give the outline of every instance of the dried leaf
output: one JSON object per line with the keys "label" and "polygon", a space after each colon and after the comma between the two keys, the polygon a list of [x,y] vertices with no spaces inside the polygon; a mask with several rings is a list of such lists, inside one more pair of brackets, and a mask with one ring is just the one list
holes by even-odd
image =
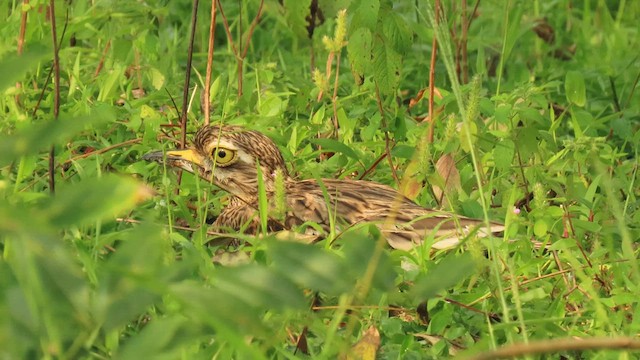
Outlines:
{"label": "dried leaf", "polygon": [[455,161],[450,154],[445,154],[436,162],[436,171],[443,181],[444,189],[437,185],[433,185],[433,191],[438,201],[443,207],[447,207],[448,203],[448,198],[461,186],[460,175],[455,165]]}
{"label": "dried leaf", "polygon": [[380,336],[379,332],[376,327],[372,326],[365,331],[362,337],[349,351],[346,355],[340,357],[341,359],[346,360],[376,360],[376,353],[380,345]]}

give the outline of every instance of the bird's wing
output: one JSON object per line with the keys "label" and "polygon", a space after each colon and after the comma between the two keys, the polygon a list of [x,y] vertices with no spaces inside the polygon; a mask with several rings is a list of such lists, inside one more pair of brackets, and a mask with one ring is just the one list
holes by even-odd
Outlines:
{"label": "bird's wing", "polygon": [[327,228],[331,214],[351,225],[366,222],[376,223],[386,237],[391,247],[399,249],[408,250],[432,236],[435,250],[453,247],[474,232],[481,237],[503,231],[504,225],[490,222],[488,229],[483,221],[464,217],[449,213],[422,208],[390,187],[370,181],[323,179],[322,184],[330,201],[326,201],[322,187],[314,180],[306,180],[292,183],[288,192],[288,204],[294,216],[302,221],[313,221]]}
{"label": "bird's wing", "polygon": [[[255,207],[251,206],[238,197],[231,197],[228,204],[221,212],[216,219],[213,224],[214,229],[219,230],[231,229],[237,231],[242,229],[244,233],[253,234],[259,233],[260,228],[260,221],[258,213]],[[267,227],[268,231],[273,232],[283,230],[284,228],[283,224],[274,219],[268,218],[267,221]]]}

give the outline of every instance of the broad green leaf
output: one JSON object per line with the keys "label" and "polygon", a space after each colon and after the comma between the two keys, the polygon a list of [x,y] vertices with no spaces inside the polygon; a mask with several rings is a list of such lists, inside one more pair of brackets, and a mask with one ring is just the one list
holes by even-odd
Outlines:
{"label": "broad green leaf", "polygon": [[322,138],[315,138],[310,140],[310,142],[322,147],[323,152],[330,151],[346,154],[345,155],[356,160],[359,160],[359,157],[355,151],[343,143],[332,139]]}
{"label": "broad green leaf", "polygon": [[274,241],[269,244],[269,253],[273,259],[273,265],[279,272],[288,277],[304,288],[321,291],[330,294],[339,294],[345,292],[349,289],[350,284],[347,278],[345,278],[346,270],[346,264],[338,257],[317,246],[293,242],[279,241]]}
{"label": "broad green leaf", "polygon": [[493,155],[495,163],[496,168],[503,170],[507,170],[511,166],[515,152],[515,144],[509,139],[504,139],[493,149]]}
{"label": "broad green leaf", "polygon": [[49,120],[44,122],[31,124],[13,134],[0,136],[0,167],[6,165],[22,156],[36,154],[54,144],[59,143],[86,129],[92,125],[96,126],[103,123],[115,120],[116,116],[111,107],[102,105],[93,107],[91,113],[84,116],[74,117],[62,114],[57,120]]}
{"label": "broad green leaf", "polygon": [[416,303],[418,303],[432,298],[440,292],[453,286],[473,272],[475,265],[473,258],[468,252],[461,255],[449,255],[435,266],[429,270],[425,276],[416,280],[414,287],[411,292],[412,293]]}
{"label": "broad green leaf", "polygon": [[283,110],[286,106],[286,101],[283,101],[278,95],[272,94],[268,94],[261,102],[258,110],[261,116],[268,117],[272,117],[281,114]]}
{"label": "broad green leaf", "polygon": [[251,307],[269,309],[280,309],[303,308],[306,304],[301,290],[288,279],[270,269],[260,265],[254,264],[246,264],[248,265],[220,269],[216,274],[214,281],[214,288],[218,290],[222,294],[227,294],[236,298]]}
{"label": "broad green leaf", "polygon": [[175,268],[166,266],[164,254],[169,245],[168,239],[161,237],[161,228],[153,225],[144,224],[131,231],[121,234],[123,241],[115,253],[98,271],[99,288],[94,308],[94,315],[104,326],[107,331],[121,326],[141,315],[153,304],[159,301],[164,292],[166,278]]}
{"label": "broad green leaf", "polygon": [[471,151],[471,146],[476,143],[478,131],[477,124],[473,121],[468,121],[468,127],[461,124],[459,135],[459,139],[461,148],[467,153]]}
{"label": "broad green leaf", "polygon": [[568,100],[576,105],[581,107],[585,106],[586,102],[586,90],[584,78],[581,72],[577,71],[568,71],[565,78],[565,89],[566,95]]}
{"label": "broad green leaf", "polygon": [[373,51],[372,55],[373,59],[373,76],[378,85],[381,94],[386,95],[390,95],[394,93],[399,83],[402,57],[380,36],[375,36],[373,43]]}
{"label": "broad green leaf", "polygon": [[153,89],[160,90],[164,86],[165,82],[165,78],[164,74],[157,69],[152,67],[149,70],[153,87],[155,88]]}
{"label": "broad green leaf", "polygon": [[18,55],[17,52],[6,54],[0,59],[0,93],[4,92],[4,90],[11,86],[14,86],[16,82],[23,80],[26,74],[33,69],[48,56],[53,57],[53,52],[43,45],[37,44],[33,44],[24,51],[22,55]]}
{"label": "broad green leaf", "polygon": [[380,8],[380,4],[379,0],[356,0],[351,5],[348,14],[353,14],[350,26],[350,33],[352,33],[356,30],[363,27],[368,29],[374,31],[378,22],[378,15]]}
{"label": "broad green leaf", "polygon": [[311,0],[284,0],[282,4],[285,10],[285,18],[290,28],[301,40],[309,37],[307,29],[308,24],[307,19],[310,13]]}
{"label": "broad green leaf", "polygon": [[126,360],[130,359],[134,360],[146,358],[161,359],[177,359],[184,355],[188,348],[193,346],[198,343],[197,334],[203,329],[184,317],[175,316],[168,318],[154,319],[138,333],[125,343],[125,346],[116,355],[113,359]]}
{"label": "broad green leaf", "polygon": [[149,198],[153,192],[149,187],[131,178],[112,176],[95,179],[89,179],[73,184],[64,184],[51,199],[43,204],[41,208],[42,214],[54,225],[61,228],[89,223],[98,220],[112,218],[132,208],[137,204]]}
{"label": "broad green leaf", "polygon": [[394,50],[401,54],[403,54],[410,49],[413,44],[412,37],[412,33],[405,20],[398,14],[392,11],[385,11],[383,16],[384,20],[382,22],[382,30],[386,40],[388,41],[388,45],[392,46]]}
{"label": "broad green leaf", "polygon": [[319,125],[324,123],[325,109],[325,104],[321,105],[319,109],[313,113],[313,115],[310,121],[312,125],[313,124]]}
{"label": "broad green leaf", "polygon": [[548,227],[547,221],[544,219],[540,219],[535,222],[533,229],[534,230],[534,234],[538,237],[542,237],[547,235]]}
{"label": "broad green leaf", "polygon": [[371,68],[372,35],[370,30],[365,27],[361,27],[351,34],[347,46],[348,56],[351,67],[351,69],[357,84],[362,84],[364,80],[365,75],[369,73]]}
{"label": "broad green leaf", "polygon": [[181,304],[182,309],[180,313],[188,317],[192,323],[210,326],[216,329],[216,333],[235,347],[251,354],[250,359],[261,359],[265,358],[260,349],[245,341],[248,335],[260,335],[273,337],[273,333],[269,333],[261,320],[268,308],[257,308],[250,306],[241,299],[219,289],[203,285],[201,281],[185,281],[171,285],[169,293]]}
{"label": "broad green leaf", "polygon": [[360,229],[351,229],[346,231],[340,235],[340,240],[343,244],[342,250],[344,254],[344,258],[349,260],[349,270],[352,279],[361,279],[372,261],[376,261],[375,270],[372,281],[372,287],[382,290],[387,290],[392,288],[394,284],[395,274],[387,251],[383,250],[378,259],[373,258],[378,241],[387,241],[383,239],[378,239],[381,235],[378,228],[371,224],[368,228]]}

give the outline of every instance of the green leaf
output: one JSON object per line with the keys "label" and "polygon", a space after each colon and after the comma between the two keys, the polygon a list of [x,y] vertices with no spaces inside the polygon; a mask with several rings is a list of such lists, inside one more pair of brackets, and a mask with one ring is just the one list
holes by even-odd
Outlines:
{"label": "green leaf", "polygon": [[123,240],[121,245],[117,247],[117,251],[98,269],[99,289],[95,296],[93,316],[109,331],[124,325],[144,313],[150,306],[159,301],[169,285],[168,280],[186,264],[168,264],[164,254],[169,248],[170,244],[167,236],[162,236],[162,227],[145,223],[140,226],[129,231],[121,232],[119,238]]}
{"label": "green leaf", "polygon": [[279,241],[274,241],[269,244],[269,253],[273,259],[273,264],[274,268],[304,288],[321,291],[328,294],[332,294],[336,295],[348,291],[351,282],[344,276],[346,272],[346,265],[342,259],[322,248],[317,246],[293,242]]}
{"label": "green leaf", "polygon": [[503,170],[508,170],[512,163],[515,152],[515,144],[509,139],[504,139],[493,149],[493,154],[496,168]]}
{"label": "green leaf", "polygon": [[150,197],[152,192],[147,186],[131,178],[111,175],[96,179],[88,179],[78,183],[69,183],[61,186],[55,196],[41,206],[42,214],[55,226],[62,228],[74,225],[86,224],[97,220],[111,218],[133,208],[138,203]]}
{"label": "green leaf", "polygon": [[411,30],[404,19],[398,14],[392,11],[385,11],[383,15],[384,19],[382,22],[382,31],[390,46],[400,54],[403,54],[410,49],[413,43]]}
{"label": "green leaf", "polygon": [[356,30],[363,27],[368,29],[374,31],[378,21],[378,15],[380,7],[380,2],[377,0],[357,0],[352,3],[348,12],[350,14],[354,14],[351,20],[350,31],[348,32],[352,33]]}
{"label": "green leaf", "polygon": [[44,59],[49,55],[49,56],[53,57],[53,53],[45,46],[38,44],[33,44],[25,50],[22,55],[17,54],[17,52],[6,54],[0,60],[0,92],[4,92],[8,87],[13,86],[19,81],[24,80],[25,75],[39,64]]}
{"label": "green leaf", "polygon": [[285,10],[285,18],[291,30],[300,38],[308,38],[309,34],[307,30],[308,23],[306,18],[310,13],[311,0],[284,0],[282,3]]}
{"label": "green leaf", "polygon": [[16,133],[5,135],[0,137],[0,167],[8,164],[22,156],[35,154],[49,147],[53,144],[59,143],[73,136],[92,125],[96,126],[99,124],[114,121],[116,117],[112,107],[104,105],[98,105],[91,109],[91,113],[85,116],[73,117],[62,113],[58,120],[51,120],[39,123],[34,123],[27,126]]}
{"label": "green leaf", "polygon": [[461,148],[467,153],[471,151],[470,142],[472,147],[476,143],[478,130],[476,123],[473,121],[469,121],[468,126],[461,126],[459,133],[459,139]]}
{"label": "green leaf", "polygon": [[[371,225],[367,228],[361,229],[349,229],[340,235],[340,239],[344,241],[342,250],[344,254],[344,258],[349,260],[349,271],[353,279],[360,279],[365,273],[370,262],[374,260],[373,256],[380,236],[381,236],[376,226]],[[372,286],[377,289],[386,290],[390,289],[394,286],[395,274],[392,264],[387,251],[383,251],[377,261],[372,281]]]}
{"label": "green leaf", "polygon": [[575,71],[568,71],[565,78],[565,89],[566,95],[568,100],[578,106],[583,107],[586,103],[586,90],[584,78],[581,72]]}
{"label": "green leaf", "polygon": [[351,34],[347,46],[348,56],[351,67],[351,69],[357,84],[359,85],[363,83],[365,74],[370,73],[372,64],[371,60],[372,40],[372,36],[371,31],[367,28],[361,27]]}
{"label": "green leaf", "polygon": [[247,265],[230,268],[226,268],[220,269],[214,281],[214,288],[218,290],[220,294],[227,294],[239,300],[246,305],[257,308],[272,309],[280,309],[303,308],[306,303],[300,289],[290,280],[268,268],[257,264],[247,264]]}
{"label": "green leaf", "polygon": [[184,351],[189,347],[197,343],[197,337],[192,336],[201,330],[186,318],[174,316],[169,318],[154,319],[138,333],[132,337],[114,358],[119,360],[151,358],[156,359],[175,359],[185,355]]}
{"label": "green leaf", "polygon": [[547,221],[544,219],[540,219],[535,222],[533,229],[534,233],[537,237],[542,237],[547,235],[548,227]]}
{"label": "green leaf", "polygon": [[347,156],[356,160],[359,160],[359,157],[355,151],[343,143],[336,140],[324,138],[314,138],[309,140],[310,142],[320,146],[323,148],[323,152],[330,151],[344,154]]}
{"label": "green leaf", "polygon": [[401,67],[401,57],[380,35],[376,35],[373,42],[373,76],[378,85],[381,94],[390,95],[394,93],[399,83]]}
{"label": "green leaf", "polygon": [[427,272],[426,276],[416,280],[414,287],[411,292],[416,303],[418,303],[432,298],[440,292],[453,286],[466,277],[473,273],[475,265],[472,257],[468,252],[461,255],[449,255]]}

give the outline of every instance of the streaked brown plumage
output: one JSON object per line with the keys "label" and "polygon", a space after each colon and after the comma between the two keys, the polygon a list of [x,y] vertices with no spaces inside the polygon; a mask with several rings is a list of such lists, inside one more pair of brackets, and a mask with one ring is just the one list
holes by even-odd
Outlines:
{"label": "streaked brown plumage", "polygon": [[[280,151],[272,140],[261,133],[235,126],[205,126],[195,134],[193,149],[154,152],[144,155],[143,160],[165,162],[169,165],[185,169],[214,184],[233,195],[229,203],[214,222],[214,227],[220,229],[229,228],[237,230],[243,228],[252,233],[259,229],[258,210],[258,174],[257,165],[259,164],[269,205],[273,209],[278,201],[284,202],[286,210],[281,219],[270,219],[268,228],[272,231],[293,228],[306,222],[315,222],[328,231],[331,222],[329,217],[335,214],[336,224],[343,227],[366,222],[373,222],[379,227],[392,247],[407,250],[420,243],[428,236],[435,236],[434,248],[440,249],[453,246],[470,233],[478,229],[477,236],[503,231],[504,226],[492,222],[487,232],[484,222],[421,207],[388,186],[369,181],[344,179],[323,179],[320,185],[316,179],[296,181],[289,175]],[[285,196],[283,201],[276,198],[276,175],[283,178]],[[328,197],[326,202],[323,190],[323,186]]]}

